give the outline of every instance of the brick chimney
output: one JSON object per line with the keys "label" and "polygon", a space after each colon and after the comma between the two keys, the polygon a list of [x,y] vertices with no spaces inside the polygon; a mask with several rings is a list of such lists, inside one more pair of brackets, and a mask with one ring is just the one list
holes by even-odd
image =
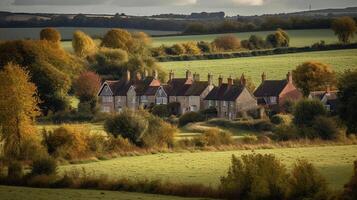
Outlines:
{"label": "brick chimney", "polygon": [[264,71],[261,76],[262,80],[263,83],[266,79],[266,75]]}
{"label": "brick chimney", "polygon": [[194,81],[200,81],[200,75],[196,73],[194,73],[193,78]]}
{"label": "brick chimney", "polygon": [[208,73],[208,83],[209,85],[213,85],[213,75],[210,74],[212,73]]}
{"label": "brick chimney", "polygon": [[231,76],[229,76],[227,80],[228,86],[232,86],[233,84],[233,80]]}
{"label": "brick chimney", "polygon": [[242,86],[244,86],[245,88],[246,84],[246,79],[244,73],[242,73],[240,80],[241,87]]}
{"label": "brick chimney", "polygon": [[153,77],[154,79],[158,79],[158,72],[155,68],[155,70],[153,70]]}
{"label": "brick chimney", "polygon": [[169,80],[175,79],[174,78],[174,71],[172,69],[169,73]]}
{"label": "brick chimney", "polygon": [[125,79],[128,83],[129,82],[131,78],[131,74],[129,70],[127,70],[126,73]]}
{"label": "brick chimney", "polygon": [[142,76],[140,72],[136,72],[136,80],[141,80],[142,78]]}
{"label": "brick chimney", "polygon": [[192,79],[192,74],[190,70],[187,70],[186,73],[186,79]]}
{"label": "brick chimney", "polygon": [[223,77],[220,75],[218,79],[218,85],[221,86],[223,82]]}
{"label": "brick chimney", "polygon": [[291,72],[289,71],[286,76],[286,78],[288,82],[288,83],[292,83],[293,81]]}

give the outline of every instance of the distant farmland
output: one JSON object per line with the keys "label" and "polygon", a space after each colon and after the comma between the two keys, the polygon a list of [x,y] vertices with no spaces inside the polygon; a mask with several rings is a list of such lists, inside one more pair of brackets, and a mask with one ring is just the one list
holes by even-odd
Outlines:
{"label": "distant farmland", "polygon": [[266,71],[268,79],[283,79],[288,71],[293,69],[298,65],[306,61],[319,61],[331,65],[336,72],[341,72],[347,69],[357,69],[357,49],[350,50],[343,50],[329,51],[313,52],[266,56],[226,59],[210,60],[188,61],[165,62],[159,64],[167,71],[174,70],[176,77],[184,77],[185,72],[187,69],[201,74],[201,79],[206,80],[207,73],[212,73],[215,77],[215,82],[219,75],[223,75],[226,79],[230,74],[234,77],[239,76],[243,73],[246,75],[251,77],[256,85],[259,85],[261,78],[261,73]]}

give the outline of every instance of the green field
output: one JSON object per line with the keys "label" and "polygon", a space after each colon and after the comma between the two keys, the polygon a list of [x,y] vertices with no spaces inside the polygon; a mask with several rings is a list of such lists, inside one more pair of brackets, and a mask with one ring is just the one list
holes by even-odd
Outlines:
{"label": "green field", "polygon": [[265,71],[268,79],[283,79],[288,71],[293,69],[298,65],[306,61],[319,61],[331,65],[336,72],[341,72],[347,69],[357,69],[357,49],[350,50],[343,50],[325,51],[277,55],[228,59],[206,60],[188,61],[166,62],[160,63],[166,71],[173,70],[175,71],[175,77],[184,77],[185,72],[187,69],[201,74],[201,80],[207,80],[207,73],[212,73],[216,81],[219,75],[223,75],[226,79],[230,74],[234,77],[240,76],[244,73],[252,78],[257,86],[261,80],[261,73]]}
{"label": "green field", "polygon": [[333,188],[341,188],[343,184],[347,182],[352,175],[352,169],[353,161],[357,159],[357,145],[349,146],[336,146],[316,147],[294,148],[267,149],[263,150],[256,150],[252,151],[248,150],[216,152],[180,153],[171,153],[131,157],[124,157],[111,160],[95,162],[84,164],[60,166],[60,171],[62,172],[74,169],[80,169],[85,168],[87,172],[92,172],[98,175],[104,174],[111,178],[127,177],[133,179],[156,179],[169,180],[175,182],[181,182],[200,183],[208,185],[217,186],[220,176],[225,175],[230,164],[231,154],[240,155],[252,153],[274,154],[284,162],[290,168],[297,158],[302,158],[311,161],[322,173],[327,179]]}
{"label": "green field", "polygon": [[99,199],[104,200],[164,200],[168,199],[173,200],[203,200],[203,198],[184,198],[171,196],[157,195],[147,194],[133,193],[123,192],[107,191],[85,190],[58,189],[44,189],[30,188],[16,187],[0,186],[0,194],[1,200],[95,200]]}

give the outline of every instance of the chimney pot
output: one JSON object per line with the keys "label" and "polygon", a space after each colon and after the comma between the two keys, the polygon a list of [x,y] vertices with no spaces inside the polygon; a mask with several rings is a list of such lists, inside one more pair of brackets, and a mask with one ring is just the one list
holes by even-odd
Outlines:
{"label": "chimney pot", "polygon": [[175,79],[174,78],[174,73],[172,69],[169,74],[169,80]]}
{"label": "chimney pot", "polygon": [[154,79],[158,79],[158,71],[157,70],[153,70],[153,77]]}
{"label": "chimney pot", "polygon": [[192,74],[190,70],[187,70],[186,73],[186,79],[192,79]]}
{"label": "chimney pot", "polygon": [[290,71],[287,73],[287,80],[290,84],[291,83],[293,82],[292,77],[292,75]]}
{"label": "chimney pot", "polygon": [[241,86],[244,86],[245,88],[246,84],[246,79],[244,73],[242,73],[242,75],[240,79]]}
{"label": "chimney pot", "polygon": [[262,74],[262,81],[263,83],[266,79],[266,75],[264,71]]}
{"label": "chimney pot", "polygon": [[129,82],[131,78],[131,75],[129,70],[127,70],[126,73],[126,78],[125,76],[126,81],[128,81]]}
{"label": "chimney pot", "polygon": [[228,86],[232,86],[233,84],[233,80],[231,76],[229,76],[227,80],[228,84]]}
{"label": "chimney pot", "polygon": [[223,83],[223,77],[220,75],[218,79],[218,83],[220,87]]}
{"label": "chimney pot", "polygon": [[208,83],[209,85],[213,85],[213,74],[212,76],[209,72],[208,75]]}
{"label": "chimney pot", "polygon": [[200,75],[196,73],[194,73],[193,78],[194,81],[200,81]]}

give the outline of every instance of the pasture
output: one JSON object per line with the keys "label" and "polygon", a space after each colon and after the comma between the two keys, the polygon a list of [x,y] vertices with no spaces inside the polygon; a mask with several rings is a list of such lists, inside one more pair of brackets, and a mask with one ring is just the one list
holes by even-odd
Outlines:
{"label": "pasture", "polygon": [[313,163],[323,175],[327,178],[328,182],[333,188],[340,189],[349,179],[352,175],[353,161],[357,159],[357,145],[352,145],[348,146],[331,146],[319,147],[287,148],[255,150],[254,151],[248,150],[217,152],[178,153],[172,153],[160,154],[132,157],[123,157],[105,161],[94,162],[85,164],[69,165],[60,166],[59,171],[63,172],[75,169],[81,170],[84,169],[89,173],[93,173],[96,175],[105,175],[109,178],[115,178],[126,177],[132,179],[159,179],[185,183],[200,183],[213,186],[218,186],[220,176],[225,175],[229,167],[232,154],[239,156],[245,154],[257,153],[266,154],[273,154],[279,158],[289,169],[297,159],[306,159]]}
{"label": "pasture", "polygon": [[93,200],[97,199],[106,200],[162,200],[170,199],[175,200],[203,200],[203,198],[186,198],[171,196],[157,195],[137,193],[122,192],[110,191],[86,190],[59,189],[46,189],[30,188],[18,187],[0,186],[0,195],[2,200],[50,200]]}
{"label": "pasture", "polygon": [[357,69],[357,49],[350,50],[341,50],[325,51],[289,54],[266,56],[251,57],[227,59],[207,60],[187,61],[165,62],[159,63],[167,72],[174,69],[175,77],[184,77],[187,69],[201,74],[201,80],[207,80],[207,74],[212,73],[216,82],[219,75],[223,75],[226,79],[230,74],[233,77],[240,77],[243,72],[247,77],[251,77],[257,87],[260,84],[262,71],[267,74],[267,79],[283,79],[288,71],[293,69],[300,64],[306,61],[317,61],[331,65],[336,72],[341,72],[347,69]]}

